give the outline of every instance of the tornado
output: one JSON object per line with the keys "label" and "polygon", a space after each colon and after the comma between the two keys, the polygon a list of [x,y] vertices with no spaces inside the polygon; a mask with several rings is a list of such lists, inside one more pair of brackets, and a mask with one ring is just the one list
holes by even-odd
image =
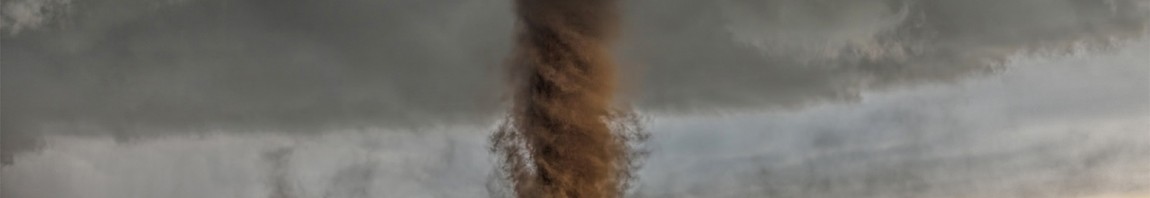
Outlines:
{"label": "tornado", "polygon": [[610,45],[617,36],[619,7],[617,0],[515,0],[515,13],[518,21],[514,49],[509,59],[509,80],[513,91],[512,108],[505,121],[492,136],[493,149],[501,158],[501,172],[510,185],[511,190],[516,197],[579,198],[610,198],[622,196],[637,164],[635,158],[641,154],[633,148],[633,142],[647,137],[638,125],[637,116],[629,109],[616,104],[614,96],[617,86],[616,73]]}

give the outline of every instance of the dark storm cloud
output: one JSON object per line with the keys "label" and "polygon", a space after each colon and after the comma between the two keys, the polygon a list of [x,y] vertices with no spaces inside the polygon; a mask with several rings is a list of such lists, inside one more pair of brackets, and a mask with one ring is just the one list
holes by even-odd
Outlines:
{"label": "dark storm cloud", "polygon": [[[379,126],[416,126],[439,123],[483,123],[499,112],[502,62],[510,43],[513,21],[508,2],[495,0],[377,1],[340,0],[336,1],[191,0],[177,1],[111,0],[105,1],[14,0],[3,2],[2,26],[2,143],[5,154],[43,133],[115,133],[130,136],[161,131],[202,131],[206,129],[311,131],[332,127]],[[1104,46],[1112,41],[1141,36],[1147,32],[1149,3],[1143,0],[1087,1],[1058,0],[896,1],[735,1],[639,0],[627,1],[627,36],[622,52],[630,68],[631,94],[645,110],[671,112],[792,107],[823,101],[853,101],[862,90],[949,80],[990,71],[1014,53],[1058,52],[1077,46]]]}
{"label": "dark storm cloud", "polygon": [[668,109],[689,111],[738,107],[784,107],[828,100],[854,100],[862,90],[952,80],[974,74],[992,72],[1013,55],[1024,53],[1057,54],[1083,47],[1087,48],[1106,47],[1114,42],[1145,35],[1150,17],[1150,1],[985,0],[967,1],[924,0],[920,1],[875,0],[849,1],[812,0],[808,1],[780,0],[694,1],[632,0],[631,41],[637,43],[629,51],[642,66],[644,106],[660,110]]}
{"label": "dark storm cloud", "polygon": [[[28,138],[40,133],[113,133],[130,136],[163,131],[259,130],[313,131],[334,126],[413,126],[447,122],[478,123],[497,107],[500,64],[510,43],[511,21],[506,3],[493,1],[221,1],[213,0],[158,3],[129,1],[78,1],[60,5],[68,17],[26,26],[23,30],[7,29],[3,38],[3,150],[29,143]],[[4,28],[11,28],[14,20],[6,19]]]}
{"label": "dark storm cloud", "polygon": [[[71,19],[4,36],[5,119],[22,119],[21,124],[33,125],[51,122],[104,125],[213,125],[220,122],[262,125],[313,125],[331,122],[371,122],[382,125],[441,119],[473,119],[474,113],[491,110],[496,100],[494,75],[504,54],[511,27],[507,14],[498,11],[506,6],[487,6],[485,2],[267,1],[208,1],[180,2],[178,6],[124,5],[130,3],[145,4],[149,1],[74,2],[69,6],[74,13]],[[97,17],[107,12],[135,12],[121,17]],[[101,11],[97,13],[85,12],[85,8]]]}

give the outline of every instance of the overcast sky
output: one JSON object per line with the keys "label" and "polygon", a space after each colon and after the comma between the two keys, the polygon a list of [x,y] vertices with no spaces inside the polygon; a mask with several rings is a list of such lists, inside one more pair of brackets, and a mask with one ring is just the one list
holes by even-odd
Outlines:
{"label": "overcast sky", "polygon": [[[1150,139],[1150,41],[1143,39],[1150,25],[1150,0],[1084,1],[1056,0],[914,1],[910,0],[822,1],[751,0],[739,1],[627,0],[625,36],[618,55],[625,71],[624,102],[634,103],[648,119],[646,126],[653,134],[634,197],[1078,197],[1111,194],[1150,193],[1150,167]],[[81,1],[57,0],[13,0],[0,3],[0,54],[2,97],[0,143],[6,162],[0,169],[0,196],[13,197],[483,197],[497,190],[486,136],[502,109],[502,59],[511,43],[512,20],[508,1],[484,0],[389,1],[131,0]]]}

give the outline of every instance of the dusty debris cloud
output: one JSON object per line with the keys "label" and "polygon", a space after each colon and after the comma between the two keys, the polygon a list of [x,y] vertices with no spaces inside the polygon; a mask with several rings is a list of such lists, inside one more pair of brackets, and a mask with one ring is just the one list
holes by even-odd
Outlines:
{"label": "dusty debris cloud", "polygon": [[636,124],[628,121],[629,110],[613,107],[616,68],[611,56],[610,45],[616,31],[618,4],[617,0],[517,0],[515,12],[519,20],[515,49],[510,60],[510,76],[514,91],[513,108],[507,122],[492,135],[494,151],[503,157],[501,174],[509,181],[516,197],[604,198],[621,196],[630,175],[632,156],[628,146],[629,134],[634,132],[632,127],[612,127],[616,124]]}

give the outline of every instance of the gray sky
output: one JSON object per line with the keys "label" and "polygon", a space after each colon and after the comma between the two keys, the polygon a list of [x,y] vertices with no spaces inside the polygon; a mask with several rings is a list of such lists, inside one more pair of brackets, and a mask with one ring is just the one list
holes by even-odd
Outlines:
{"label": "gray sky", "polygon": [[[625,36],[620,53],[629,86],[623,94],[650,118],[652,154],[642,172],[638,197],[758,197],[766,195],[804,197],[1045,197],[1150,191],[1150,169],[1133,165],[1150,163],[1150,53],[1150,43],[1142,38],[1150,26],[1150,0],[1089,1],[1047,0],[911,1],[884,0],[844,1],[735,1],[627,0]],[[301,197],[354,197],[365,195],[396,197],[472,197],[489,191],[491,159],[485,147],[490,124],[501,110],[501,62],[510,43],[512,24],[508,2],[487,0],[390,1],[126,0],[86,1],[51,0],[11,0],[0,3],[0,59],[2,82],[1,153],[17,156],[0,169],[2,197],[267,197],[274,191]]]}
{"label": "gray sky", "polygon": [[652,197],[759,197],[766,195],[786,197],[1075,197],[1113,191],[1145,191],[1150,189],[1150,170],[1143,165],[1150,162],[1150,68],[1144,55],[1150,53],[1150,42],[1143,42],[1114,54],[1082,56],[1049,60],[1021,60],[1010,65],[1009,70],[997,75],[972,79],[953,85],[926,86],[904,90],[866,94],[859,103],[817,106],[797,112],[752,114],[718,117],[681,117],[657,119],[652,130],[656,132],[655,151],[644,171]]}
{"label": "gray sky", "polygon": [[[647,145],[653,152],[640,172],[639,197],[759,197],[770,195],[785,197],[1080,197],[1103,194],[1150,193],[1150,169],[1142,165],[1150,162],[1150,70],[1144,56],[1150,52],[1150,42],[1140,41],[1110,52],[1048,59],[1018,59],[1003,73],[958,82],[863,94],[858,102],[817,105],[802,110],[733,114],[718,116],[650,114],[648,125],[654,136]],[[286,192],[297,197],[355,197],[362,195],[377,197],[471,197],[487,195],[493,159],[486,150],[485,127],[441,127],[416,130],[373,129],[333,131],[317,136],[299,136],[273,132],[240,134],[214,130],[205,135],[177,135],[141,141],[119,142],[109,137],[53,136],[42,150],[21,155],[13,163],[0,169],[5,179],[1,186],[5,197],[267,197],[272,192]]]}

